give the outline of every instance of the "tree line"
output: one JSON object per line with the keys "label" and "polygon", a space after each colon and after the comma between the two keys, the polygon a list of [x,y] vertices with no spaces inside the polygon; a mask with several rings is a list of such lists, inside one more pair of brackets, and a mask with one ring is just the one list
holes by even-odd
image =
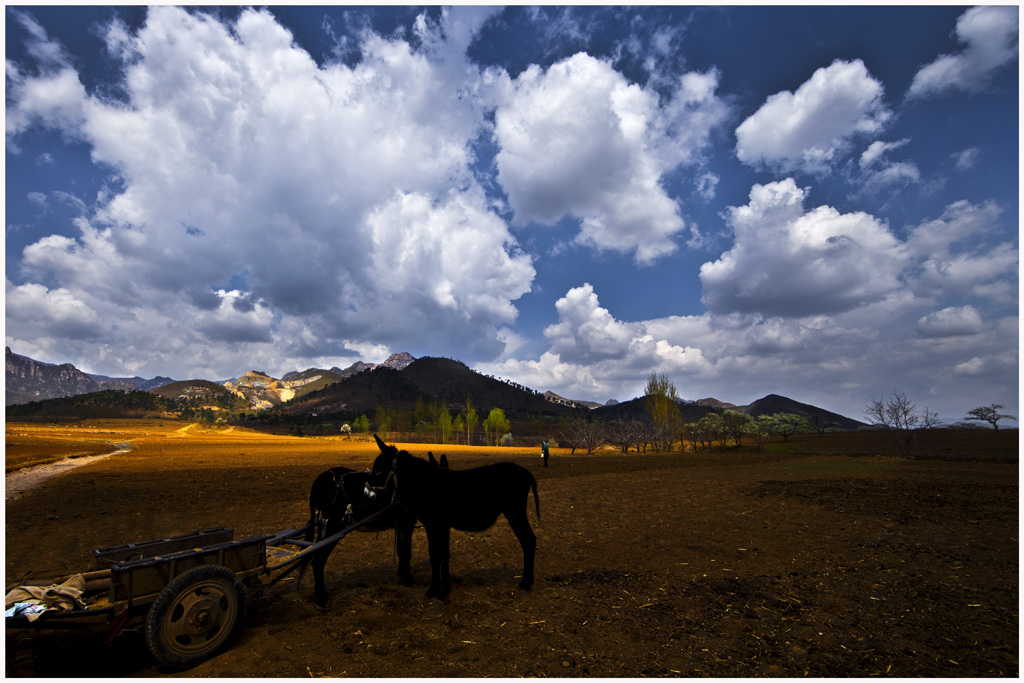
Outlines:
{"label": "tree line", "polygon": [[[823,411],[806,416],[783,412],[755,417],[731,410],[709,413],[694,422],[684,422],[678,409],[679,399],[675,385],[663,374],[651,373],[645,388],[644,405],[650,419],[624,418],[609,422],[590,421],[580,417],[562,422],[559,432],[560,443],[574,452],[580,448],[589,453],[604,445],[612,445],[627,454],[631,449],[645,454],[650,449],[669,453],[677,443],[682,451],[689,443],[695,452],[700,449],[711,451],[717,444],[723,451],[730,446],[740,448],[746,440],[762,449],[767,438],[775,436],[785,441],[793,434],[815,432],[820,436],[837,425],[829,414]],[[866,406],[865,413],[873,427],[889,433],[901,457],[911,457],[919,430],[933,428],[939,425],[938,415],[929,409],[917,410],[916,404],[895,389],[891,397],[873,401]],[[965,420],[989,423],[997,432],[1001,420],[1017,420],[1015,416],[1001,412],[1004,407],[998,403],[969,410]]]}
{"label": "tree line", "polygon": [[[510,442],[511,423],[501,408],[492,408],[482,422],[471,398],[467,397],[454,416],[448,404],[437,401],[429,401],[422,398],[417,399],[415,406],[411,411],[394,408],[378,403],[372,421],[374,431],[385,437],[393,433],[404,434],[414,433],[422,437],[429,437],[437,444],[473,444],[477,434],[476,429],[480,424],[485,445],[499,445]],[[352,431],[358,433],[370,433],[371,421],[368,415],[362,414],[350,423],[344,423]]]}
{"label": "tree line", "polygon": [[569,448],[573,454],[578,448],[590,453],[603,445],[612,445],[624,454],[632,450],[639,453],[656,452],[671,452],[677,445],[681,451],[687,448],[710,451],[716,447],[724,449],[743,446],[745,439],[761,448],[769,436],[780,436],[785,440],[793,434],[812,431],[812,422],[807,418],[789,412],[754,417],[727,409],[721,413],[710,413],[693,422],[684,423],[677,412],[668,413],[663,421],[656,419],[625,418],[609,421],[589,421],[583,418],[573,418],[562,422],[558,430],[559,445]]}

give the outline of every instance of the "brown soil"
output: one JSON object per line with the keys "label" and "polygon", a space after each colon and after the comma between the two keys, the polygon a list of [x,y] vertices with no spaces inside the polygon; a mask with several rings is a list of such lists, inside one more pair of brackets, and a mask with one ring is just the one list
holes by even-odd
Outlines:
{"label": "brown soil", "polygon": [[[541,502],[536,587],[529,593],[516,589],[523,555],[504,521],[483,533],[452,532],[453,593],[445,603],[424,597],[429,571],[424,533],[414,534],[413,570],[420,584],[408,589],[398,584],[391,534],[351,534],[340,543],[326,568],[331,600],[323,610],[313,604],[311,579],[257,603],[228,651],[186,672],[173,674],[154,665],[139,632],[123,634],[108,648],[101,633],[7,631],[6,676],[394,677],[481,676],[631,677],[650,676],[1018,676],[1018,465],[1010,463],[896,459],[885,455],[841,456],[843,435],[807,436],[775,450],[655,455],[582,455],[554,449],[549,469],[542,467],[538,449],[477,449],[409,444],[412,453],[447,452],[454,469],[510,458],[530,468],[538,478]],[[110,426],[111,442],[132,442],[133,449],[44,482],[6,505],[6,584],[38,572],[67,573],[89,568],[93,548],[230,525],[238,538],[305,524],[307,490],[316,474],[330,465],[368,466],[376,452],[367,442],[181,430],[181,422]],[[1017,432],[990,437],[1015,441]]]}

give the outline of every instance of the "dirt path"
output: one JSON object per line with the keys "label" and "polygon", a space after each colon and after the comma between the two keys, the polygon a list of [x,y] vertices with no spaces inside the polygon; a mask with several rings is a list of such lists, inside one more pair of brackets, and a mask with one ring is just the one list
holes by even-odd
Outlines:
{"label": "dirt path", "polygon": [[131,444],[125,443],[110,444],[116,449],[108,453],[90,456],[71,458],[66,458],[58,462],[27,468],[6,474],[5,479],[5,501],[10,502],[16,500],[29,490],[43,482],[76,468],[103,460],[112,456],[129,452],[132,448]]}

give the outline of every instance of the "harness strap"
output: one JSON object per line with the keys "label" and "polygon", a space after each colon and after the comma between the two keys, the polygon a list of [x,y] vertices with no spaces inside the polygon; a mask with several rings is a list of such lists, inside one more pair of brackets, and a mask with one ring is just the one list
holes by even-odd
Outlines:
{"label": "harness strap", "polygon": [[332,470],[332,475],[335,480],[335,485],[334,494],[331,501],[330,505],[333,507],[337,502],[338,496],[342,488],[342,476],[337,475]]}

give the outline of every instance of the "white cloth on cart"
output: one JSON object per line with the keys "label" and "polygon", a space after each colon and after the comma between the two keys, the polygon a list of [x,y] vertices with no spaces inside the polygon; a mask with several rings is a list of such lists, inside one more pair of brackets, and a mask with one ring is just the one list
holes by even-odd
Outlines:
{"label": "white cloth on cart", "polygon": [[5,598],[5,616],[14,616],[23,614],[31,621],[37,619],[41,613],[37,608],[42,607],[44,611],[54,609],[63,610],[84,609],[85,605],[81,599],[86,583],[85,577],[78,573],[60,584],[53,584],[49,586],[19,586],[8,592]]}

